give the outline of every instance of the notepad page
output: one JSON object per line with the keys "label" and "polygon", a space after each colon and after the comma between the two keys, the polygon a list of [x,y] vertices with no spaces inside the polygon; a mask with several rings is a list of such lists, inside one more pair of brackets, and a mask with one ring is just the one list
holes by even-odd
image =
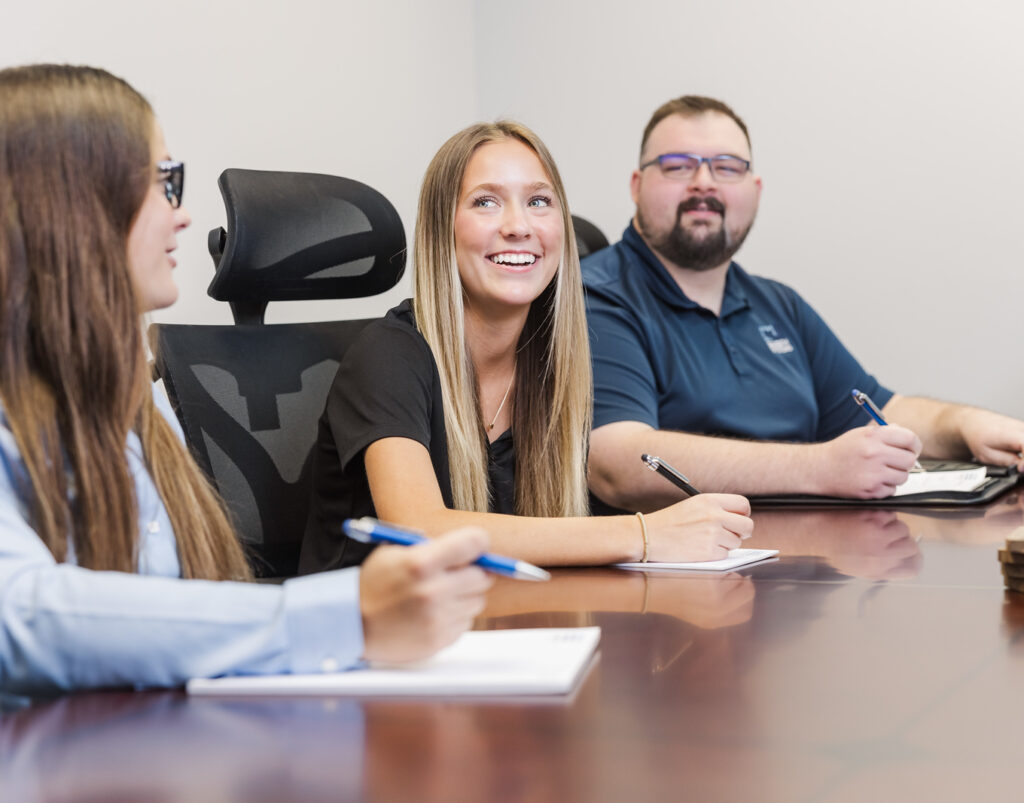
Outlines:
{"label": "notepad page", "polygon": [[614,564],[620,568],[643,570],[659,570],[664,569],[714,572],[729,571],[743,566],[773,558],[780,552],[776,549],[751,549],[737,548],[729,551],[728,557],[719,560],[694,562],[633,562]]}
{"label": "notepad page", "polygon": [[466,632],[453,644],[425,661],[400,665],[378,665],[337,673],[236,677],[190,680],[186,687],[189,694],[225,696],[298,695],[370,695],[379,696],[552,695],[569,693],[587,665],[600,638],[600,627],[523,629]]}
{"label": "notepad page", "polygon": [[974,490],[986,480],[986,469],[983,465],[972,469],[948,471],[916,471],[910,473],[907,481],[895,489],[894,497],[920,493],[957,492],[970,492]]}

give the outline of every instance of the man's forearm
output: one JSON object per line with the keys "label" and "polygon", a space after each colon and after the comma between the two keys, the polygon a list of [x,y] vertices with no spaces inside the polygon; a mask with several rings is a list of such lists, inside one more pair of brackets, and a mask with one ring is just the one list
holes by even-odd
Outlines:
{"label": "man's forearm", "polygon": [[594,493],[608,504],[628,510],[652,510],[678,500],[683,495],[669,481],[645,468],[640,459],[642,453],[655,454],[689,477],[700,491],[740,493],[746,495],[790,494],[834,495],[855,498],[881,498],[889,495],[905,481],[920,449],[920,442],[912,431],[899,426],[855,428],[828,442],[807,444],[747,441],[657,430],[638,422],[620,422],[596,428],[592,434],[589,471],[590,486]]}
{"label": "man's forearm", "polygon": [[645,467],[641,460],[642,453],[657,455],[687,476],[698,489],[705,492],[727,492],[754,495],[781,493],[821,493],[820,476],[822,469],[815,444],[792,444],[749,441],[635,427],[612,435],[596,430],[592,443],[590,469],[591,488],[606,503],[628,510],[654,510],[678,500],[686,496],[664,478]]}
{"label": "man's forearm", "polygon": [[894,396],[883,410],[890,420],[917,432],[923,443],[923,453],[928,456],[943,458],[964,458],[973,457],[984,463],[999,465],[1016,465],[1019,470],[1024,470],[1024,421],[980,408],[917,397]]}
{"label": "man's forearm", "polygon": [[888,422],[902,426],[915,432],[921,440],[923,447],[922,454],[927,457],[942,458],[968,458],[972,455],[963,437],[962,422],[965,415],[975,408],[926,398],[895,395],[882,410]]}

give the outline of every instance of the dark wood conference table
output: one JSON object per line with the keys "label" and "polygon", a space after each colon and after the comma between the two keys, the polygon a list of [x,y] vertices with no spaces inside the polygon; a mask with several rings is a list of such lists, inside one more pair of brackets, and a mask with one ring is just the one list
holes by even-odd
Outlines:
{"label": "dark wood conference table", "polygon": [[1024,521],[1024,496],[1013,492],[984,509],[943,511],[758,511],[753,546],[781,548],[780,560],[721,576],[651,576],[610,569],[559,570],[549,585],[499,581],[480,628],[598,625],[603,629],[598,657],[572,697],[548,701],[518,700],[189,699],[181,692],[110,692],[73,695],[20,707],[10,702],[0,716],[0,800],[7,801],[534,801],[742,800],[747,801],[1024,800],[1021,734],[1024,723],[1024,596],[1004,591],[996,550]]}

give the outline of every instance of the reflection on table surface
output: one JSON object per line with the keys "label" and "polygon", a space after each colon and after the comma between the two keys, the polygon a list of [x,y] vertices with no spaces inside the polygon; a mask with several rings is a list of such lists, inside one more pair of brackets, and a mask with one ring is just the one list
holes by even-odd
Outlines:
{"label": "reflection on table surface", "polygon": [[608,569],[558,569],[547,585],[499,580],[478,628],[599,625],[603,634],[597,661],[573,697],[549,701],[325,699],[191,700],[179,692],[82,694],[28,704],[10,697],[0,704],[0,800],[129,800],[526,800],[593,801],[665,799],[725,800],[1019,799],[1015,723],[1024,711],[1024,601],[1003,589],[995,550],[1024,520],[1019,496],[1014,493],[983,509],[967,511],[758,511],[751,546],[780,548],[780,560],[727,574],[652,575]]}

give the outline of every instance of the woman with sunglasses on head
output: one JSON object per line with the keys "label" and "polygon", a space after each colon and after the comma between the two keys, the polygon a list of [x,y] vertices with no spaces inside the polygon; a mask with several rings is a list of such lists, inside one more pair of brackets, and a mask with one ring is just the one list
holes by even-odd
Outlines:
{"label": "woman with sunglasses on head", "polygon": [[304,541],[300,569],[309,572],[359,563],[369,550],[341,534],[342,519],[368,515],[435,534],[463,524],[486,524],[495,550],[541,565],[603,564],[624,561],[677,561],[721,558],[752,530],[747,499],[732,495],[701,495],[647,515],[588,518],[586,459],[592,398],[589,351],[578,256],[565,194],[556,166],[542,142],[527,127],[511,122],[472,125],[446,141],[428,168],[421,192],[414,248],[415,302],[407,301],[367,327],[343,359],[323,417],[314,459],[314,501]]}
{"label": "woman with sunglasses on head", "polygon": [[489,580],[471,563],[486,546],[481,531],[461,532],[409,550],[381,550],[381,559],[360,570],[289,581],[280,586],[251,584],[249,567],[218,499],[183,446],[179,427],[163,396],[152,393],[140,314],[175,302],[175,237],[191,220],[181,202],[184,167],[171,160],[148,102],[125,82],[99,69],[42,65],[0,71],[0,547],[0,687],[6,690],[134,685],[171,686],[195,676],[326,671],[346,667],[361,659],[409,660],[424,657],[458,637],[481,607]]}

